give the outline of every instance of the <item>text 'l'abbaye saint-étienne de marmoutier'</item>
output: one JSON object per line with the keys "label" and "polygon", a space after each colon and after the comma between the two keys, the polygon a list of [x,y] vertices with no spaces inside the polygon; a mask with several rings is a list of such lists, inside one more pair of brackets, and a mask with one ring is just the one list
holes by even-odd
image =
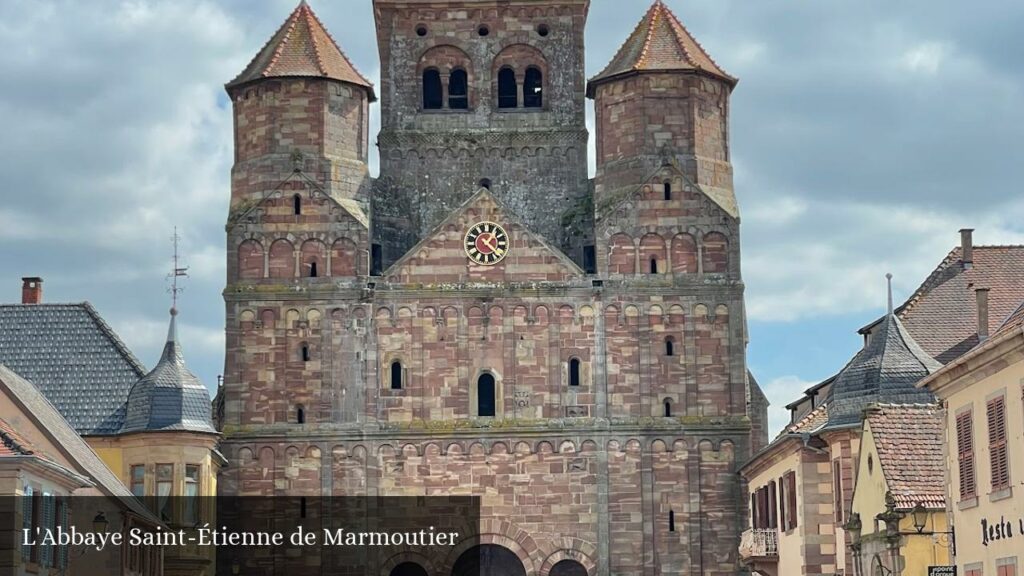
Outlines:
{"label": "text 'l'abbaye saint-\u00e9tienne de marmoutier'", "polygon": [[146,531],[139,528],[131,528],[127,533],[78,531],[74,526],[67,527],[23,529],[22,546],[83,546],[101,551],[109,546],[164,546],[168,547],[189,545],[257,547],[290,545],[297,546],[422,546],[426,547],[453,546],[459,542],[459,532],[438,531],[434,526],[417,531],[371,532],[348,531],[342,528],[311,531],[300,526],[293,532],[235,532],[204,526],[188,532],[184,530],[166,530]]}

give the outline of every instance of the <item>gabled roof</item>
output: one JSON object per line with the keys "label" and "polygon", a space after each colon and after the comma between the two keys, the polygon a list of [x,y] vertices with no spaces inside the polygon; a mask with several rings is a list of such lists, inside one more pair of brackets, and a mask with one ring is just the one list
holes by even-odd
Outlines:
{"label": "gabled roof", "polygon": [[128,490],[93,450],[79,435],[49,400],[29,382],[0,362],[0,392],[8,395],[14,403],[21,408],[21,414],[33,421],[38,429],[46,435],[53,445],[58,447],[66,460],[70,462],[77,472],[90,479],[103,494],[117,499],[135,514],[155,524],[159,524],[159,520]]}
{"label": "gabled roof", "polygon": [[0,457],[20,455],[33,455],[36,451],[34,447],[15,430],[9,424],[6,420],[0,417]]}
{"label": "gabled roof", "polygon": [[896,316],[891,311],[883,323],[869,341],[836,376],[826,399],[829,413],[827,427],[832,428],[855,424],[861,420],[864,408],[873,403],[888,403],[899,404],[930,403],[935,400],[930,393],[915,387],[917,382],[941,368],[941,364],[925,353],[910,335]]}
{"label": "gabled roof", "polygon": [[363,87],[367,90],[370,101],[376,100],[372,83],[359,73],[324,27],[306,1],[302,0],[283,24],[239,75],[227,84],[228,89],[253,81],[277,77],[312,77],[333,79]]}
{"label": "gabled roof", "polygon": [[88,303],[74,304],[26,304],[0,305],[0,362],[31,382],[64,416],[81,435],[116,434],[123,424],[125,401],[131,388],[145,373],[145,368]]}
{"label": "gabled roof", "polygon": [[732,87],[739,81],[719,67],[679,20],[661,0],[656,0],[608,65],[588,82],[587,95],[593,98],[596,85],[614,78],[640,72],[661,71],[683,71],[703,73],[723,80]]}
{"label": "gabled roof", "polygon": [[892,494],[899,509],[912,509],[918,502],[931,509],[945,508],[945,482],[943,448],[944,427],[941,413],[936,405],[910,405],[881,404],[870,407],[865,413],[865,425],[870,427],[878,457],[878,463],[886,481],[888,490]]}
{"label": "gabled roof", "polygon": [[[1024,245],[974,246],[972,267],[964,268],[961,247],[954,248],[905,303],[895,310],[905,327],[928,354],[944,364],[957,358],[978,344],[977,327],[977,304],[974,290],[980,288],[989,288],[989,334],[993,334],[1024,299]],[[880,320],[860,329],[861,333],[871,332]]]}
{"label": "gabled roof", "polygon": [[175,322],[177,311],[172,308],[169,330],[162,356],[154,369],[140,379],[132,389],[128,397],[125,421],[120,433],[155,431],[182,431],[216,433],[211,420],[211,404],[209,394],[205,386],[188,370],[178,341]]}
{"label": "gabled roof", "polygon": [[310,186],[311,194],[319,194],[328,199],[350,216],[359,224],[365,228],[369,229],[369,217],[358,201],[347,198],[338,198],[327,193],[323,189],[316,181],[300,170],[295,170],[290,173],[272,189],[259,198],[245,203],[237,209],[233,208],[228,217],[228,225],[229,231],[240,222],[244,222],[247,216],[255,211],[266,202],[282,191],[283,186],[294,179],[300,179]]}

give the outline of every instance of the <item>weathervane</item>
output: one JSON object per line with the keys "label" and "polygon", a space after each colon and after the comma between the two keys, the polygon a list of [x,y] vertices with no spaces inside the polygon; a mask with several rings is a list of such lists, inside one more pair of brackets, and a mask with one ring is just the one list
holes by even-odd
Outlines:
{"label": "weathervane", "polygon": [[177,232],[176,226],[172,237],[173,247],[173,256],[172,260],[173,264],[172,272],[167,277],[171,284],[167,291],[172,294],[172,302],[171,315],[177,314],[177,300],[178,296],[185,288],[178,286],[178,277],[188,277],[188,266],[180,266],[179,247],[180,237]]}

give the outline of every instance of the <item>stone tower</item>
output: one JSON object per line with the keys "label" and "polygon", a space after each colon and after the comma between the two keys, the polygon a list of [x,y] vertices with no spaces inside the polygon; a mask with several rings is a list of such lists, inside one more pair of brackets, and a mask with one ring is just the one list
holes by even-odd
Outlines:
{"label": "stone tower", "polygon": [[[385,263],[392,263],[481,187],[487,188],[534,231],[579,262],[590,230],[586,152],[588,135],[585,125],[584,31],[589,0],[515,0],[507,2],[461,0],[426,3],[415,0],[374,0],[381,63],[382,129],[378,137],[382,174],[374,193],[374,241],[382,244]],[[578,234],[567,234],[563,220],[577,219]]]}
{"label": "stone tower", "polygon": [[[482,497],[481,544],[463,552],[504,559],[501,574],[567,576],[678,574],[733,576],[745,508],[735,470],[751,450],[751,422],[766,418],[745,365],[746,330],[739,256],[739,221],[728,162],[727,101],[735,80],[720,70],[663,4],[656,1],[610,65],[586,86],[582,73],[587,0],[374,0],[382,74],[381,176],[368,184],[364,170],[365,109],[374,96],[303,2],[229,90],[235,103],[237,160],[228,233],[223,448],[231,463],[220,484],[224,495],[439,495],[453,490]],[[595,98],[599,156],[597,180],[586,180],[586,93]],[[279,559],[290,575],[303,575],[302,558]],[[451,574],[457,557],[430,566],[430,573]],[[399,566],[381,565],[380,574],[404,575]],[[479,252],[491,241],[491,259]]]}

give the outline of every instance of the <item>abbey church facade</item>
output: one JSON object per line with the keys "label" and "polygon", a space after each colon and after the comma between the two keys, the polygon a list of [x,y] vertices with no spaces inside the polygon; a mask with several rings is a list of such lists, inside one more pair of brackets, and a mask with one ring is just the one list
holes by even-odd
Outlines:
{"label": "abbey church facade", "polygon": [[[671,574],[723,576],[739,572],[736,551],[747,504],[736,469],[766,441],[764,399],[745,367],[746,326],[740,264],[739,214],[733,191],[729,143],[729,98],[737,80],[721,69],[661,0],[654,3],[605,69],[589,81],[584,74],[584,36],[589,0],[373,0],[382,73],[379,89],[362,76],[306,3],[301,3],[241,74],[227,85],[235,116],[235,156],[227,232],[226,341],[225,379],[218,419],[228,465],[220,475],[220,494],[267,496],[371,495],[473,495],[482,497],[479,549],[456,549],[449,560],[408,557],[382,558],[379,574],[451,574],[460,554],[485,553],[487,574],[553,576]],[[587,99],[595,108],[597,177],[588,179]],[[379,147],[380,176],[372,179],[367,162],[370,146]],[[381,106],[382,131],[369,134],[369,107]],[[304,558],[292,558],[287,574],[302,574]]]}

